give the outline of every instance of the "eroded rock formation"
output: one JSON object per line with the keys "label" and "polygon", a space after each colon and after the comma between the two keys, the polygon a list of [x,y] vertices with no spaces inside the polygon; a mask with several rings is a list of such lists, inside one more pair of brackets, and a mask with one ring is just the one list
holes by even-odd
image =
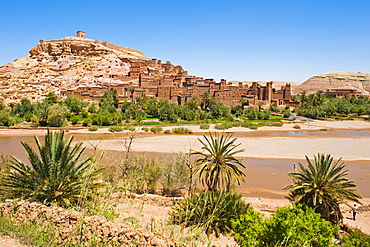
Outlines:
{"label": "eroded rock formation", "polygon": [[309,94],[314,93],[319,90],[326,92],[332,90],[336,90],[341,89],[350,91],[354,91],[358,92],[363,95],[370,95],[370,73],[350,72],[331,72],[317,75],[312,77],[300,85],[293,88],[293,94],[297,94],[305,91]]}

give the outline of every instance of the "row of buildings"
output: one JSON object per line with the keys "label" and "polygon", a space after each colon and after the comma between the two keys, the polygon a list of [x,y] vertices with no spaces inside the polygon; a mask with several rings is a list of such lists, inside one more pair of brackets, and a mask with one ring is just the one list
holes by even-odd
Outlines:
{"label": "row of buildings", "polygon": [[292,100],[291,93],[291,85],[288,83],[279,89],[273,88],[273,82],[267,82],[265,86],[253,81],[250,86],[240,82],[237,84],[229,82],[223,79],[218,83],[213,79],[205,79],[201,77],[191,76],[180,66],[173,65],[168,61],[163,64],[161,60],[153,59],[152,60],[130,59],[126,58],[124,62],[130,64],[130,69],[127,75],[117,74],[112,73],[106,76],[114,80],[115,83],[108,83],[97,86],[82,86],[62,91],[61,94],[66,97],[76,97],[85,100],[99,100],[105,90],[112,88],[116,89],[118,93],[118,98],[120,102],[128,101],[141,96],[144,92],[147,97],[155,97],[163,99],[167,99],[170,103],[182,104],[193,97],[201,98],[206,93],[214,97],[217,102],[221,102],[228,106],[240,105],[241,101],[247,102],[251,105],[255,105],[259,102],[266,104],[276,103],[278,106],[285,105],[295,106],[298,102]]}

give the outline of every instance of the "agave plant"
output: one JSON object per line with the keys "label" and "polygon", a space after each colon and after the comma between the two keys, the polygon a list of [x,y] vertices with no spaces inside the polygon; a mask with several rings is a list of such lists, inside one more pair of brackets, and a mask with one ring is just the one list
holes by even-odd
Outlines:
{"label": "agave plant", "polygon": [[5,172],[0,181],[0,185],[11,198],[23,198],[48,204],[53,203],[64,205],[77,200],[86,190],[95,186],[95,181],[101,170],[95,169],[91,156],[80,160],[81,155],[85,149],[81,147],[82,143],[78,143],[71,148],[72,137],[66,140],[64,138],[64,132],[60,131],[55,133],[48,131],[43,145],[35,135],[38,152],[36,152],[25,142],[21,142],[26,151],[28,156],[29,164],[25,164],[14,156],[10,156],[9,161],[9,171]]}
{"label": "agave plant", "polygon": [[306,155],[306,159],[308,166],[307,168],[299,162],[299,172],[288,173],[293,180],[293,184],[284,187],[285,190],[291,190],[288,199],[295,203],[299,203],[313,208],[316,212],[321,214],[323,218],[333,222],[338,222],[342,219],[342,215],[339,206],[340,203],[346,203],[346,201],[353,201],[358,203],[361,197],[355,189],[356,186],[353,181],[349,181],[345,176],[348,175],[348,170],[345,170],[345,165],[339,161],[342,159],[334,161],[331,155],[319,154],[314,157],[314,165]]}
{"label": "agave plant", "polygon": [[196,169],[194,173],[198,174],[199,178],[203,185],[207,186],[209,190],[214,190],[221,189],[230,190],[231,183],[235,181],[240,185],[240,181],[244,181],[245,174],[241,171],[239,167],[245,168],[244,164],[238,159],[234,157],[237,154],[244,151],[243,149],[235,150],[242,144],[235,144],[237,139],[232,137],[230,134],[218,134],[217,137],[210,133],[208,137],[204,135],[205,141],[198,139],[203,146],[202,148],[205,152],[199,151],[193,151],[192,154],[202,156],[196,160],[195,165]]}
{"label": "agave plant", "polygon": [[234,192],[230,192],[223,190],[218,191],[202,191],[198,193],[192,193],[185,200],[180,202],[173,207],[172,211],[169,212],[171,223],[181,225],[185,227],[196,227],[204,229],[207,235],[215,234],[217,237],[221,234],[227,233],[231,231],[231,221],[237,219],[240,215],[245,213],[249,208],[249,204],[247,205],[241,200],[241,194]]}

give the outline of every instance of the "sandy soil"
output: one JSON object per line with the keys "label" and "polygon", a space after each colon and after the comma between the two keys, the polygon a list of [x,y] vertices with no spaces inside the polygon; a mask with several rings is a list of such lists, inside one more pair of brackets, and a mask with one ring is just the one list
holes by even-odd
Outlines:
{"label": "sandy soil", "polygon": [[[367,147],[370,147],[370,137],[317,137],[313,138],[307,137],[272,137],[260,135],[248,137],[238,134],[238,141],[245,150],[239,157],[258,158],[285,159],[297,159],[302,160],[305,155],[311,156],[318,153],[329,153],[336,158],[343,157],[343,160],[363,160],[364,166],[362,171],[364,180],[370,179],[367,161],[370,161],[370,154]],[[137,151],[166,153],[179,152],[189,152],[189,149],[199,150],[201,146],[197,140],[201,136],[209,131],[222,132],[214,129],[212,125],[210,130],[200,130],[198,126],[183,126],[193,130],[194,134],[190,135],[138,134],[142,133],[141,128],[137,128],[137,135],[132,148]],[[351,130],[370,129],[370,123],[361,121],[347,121],[331,122],[315,120],[307,123],[299,123],[301,130],[318,130],[322,129],[333,130]],[[275,210],[279,206],[283,206],[289,203],[286,199],[257,197],[247,197],[246,200],[258,211],[269,214]],[[113,139],[111,134],[108,136],[108,128],[101,128],[92,135],[104,135],[108,137],[101,140],[91,140],[85,143],[88,147],[92,143],[98,145],[100,149],[123,151],[122,139],[120,139],[120,134],[116,134]],[[370,235],[370,211],[363,211],[359,213],[356,221],[352,220],[351,209],[343,204],[342,209],[344,213],[344,223],[352,227],[358,227],[366,233]],[[141,210],[143,218],[147,221],[153,218],[164,221],[167,214],[168,208],[164,207],[144,206]],[[245,133],[276,131],[294,131],[293,126],[298,123],[287,123],[282,127],[263,127],[258,130],[251,130],[244,128],[234,128],[227,130],[228,132]],[[41,135],[45,134],[46,130],[22,130],[0,129],[0,136],[26,136]],[[85,129],[70,130],[68,134],[85,135],[90,135],[90,132]],[[364,198],[362,201],[364,205],[370,205],[370,198]],[[130,217],[129,210],[121,208],[128,213],[121,217]],[[165,130],[175,128],[175,126],[164,127]],[[265,178],[267,183],[270,178]],[[230,240],[224,240],[229,243]]]}
{"label": "sandy soil", "polygon": [[30,247],[27,245],[21,244],[20,240],[19,239],[7,236],[0,235],[0,246],[3,247]]}

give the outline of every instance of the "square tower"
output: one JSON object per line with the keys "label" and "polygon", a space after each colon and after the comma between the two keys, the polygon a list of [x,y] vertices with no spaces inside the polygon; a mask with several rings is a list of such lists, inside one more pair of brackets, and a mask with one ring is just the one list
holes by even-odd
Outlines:
{"label": "square tower", "polygon": [[82,31],[77,31],[77,37],[84,38],[86,38],[86,33]]}

